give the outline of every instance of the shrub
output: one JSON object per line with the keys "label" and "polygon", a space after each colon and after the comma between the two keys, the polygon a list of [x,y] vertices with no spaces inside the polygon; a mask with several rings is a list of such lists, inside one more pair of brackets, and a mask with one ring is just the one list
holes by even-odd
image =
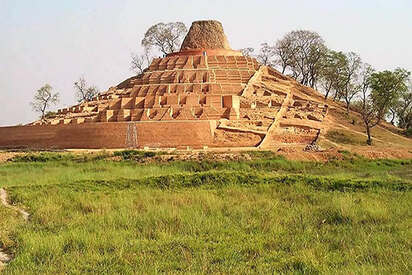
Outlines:
{"label": "shrub", "polygon": [[30,153],[22,155],[18,155],[12,158],[10,161],[17,162],[45,162],[52,161],[71,160],[75,157],[71,154],[54,153],[50,152],[43,152],[41,153]]}
{"label": "shrub", "polygon": [[57,116],[57,113],[55,112],[50,111],[45,114],[45,118],[53,118]]}
{"label": "shrub", "polygon": [[269,159],[276,158],[280,159],[284,157],[280,155],[278,155],[272,151],[248,151],[244,153],[247,153],[249,155],[253,158]]}
{"label": "shrub", "polygon": [[156,154],[156,153],[148,151],[127,150],[126,150],[122,150],[124,151],[118,151],[114,153],[114,156],[116,156],[120,157],[124,160],[130,160],[139,161],[146,158],[150,158],[155,156]]}
{"label": "shrub", "polygon": [[23,155],[17,155],[13,157],[10,161],[15,162],[43,162],[64,161],[85,162],[92,161],[96,161],[105,159],[111,156],[108,152],[103,151],[96,154],[77,154],[57,152],[49,152],[31,153],[27,153]]}

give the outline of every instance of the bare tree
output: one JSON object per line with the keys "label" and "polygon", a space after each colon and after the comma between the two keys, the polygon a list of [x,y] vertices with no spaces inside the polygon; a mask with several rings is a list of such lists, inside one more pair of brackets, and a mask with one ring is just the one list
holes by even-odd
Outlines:
{"label": "bare tree", "polygon": [[273,62],[273,58],[275,54],[274,51],[274,47],[271,46],[267,43],[263,43],[262,42],[261,47],[259,54],[257,56],[257,60],[261,63],[266,66],[270,66],[274,64]]}
{"label": "bare tree", "polygon": [[53,89],[49,84],[45,84],[45,85],[38,90],[37,90],[35,94],[32,102],[30,103],[32,107],[35,112],[40,113],[42,121],[45,117],[45,115],[47,110],[50,106],[55,105],[59,102],[59,93],[52,93]]}
{"label": "bare tree", "polygon": [[248,47],[249,48],[244,48],[240,49],[240,50],[244,56],[249,57],[251,57],[254,51],[254,48]]}
{"label": "bare tree", "polygon": [[77,100],[79,103],[87,101],[91,101],[98,93],[98,88],[95,86],[88,86],[86,81],[84,77],[83,76],[79,78],[79,80],[74,83],[74,86]]}
{"label": "bare tree", "polygon": [[292,63],[294,54],[296,50],[296,49],[292,40],[292,38],[287,36],[282,39],[278,40],[274,48],[274,52],[275,58],[276,58],[275,63],[281,67],[281,71],[283,75],[284,74],[286,70]]}
{"label": "bare tree", "polygon": [[181,44],[185,34],[187,33],[187,29],[184,23],[180,22],[172,22],[170,23],[159,23],[150,27],[146,32],[143,39],[141,43],[144,48],[149,51],[154,47],[155,48],[165,55],[174,52],[178,50]]}
{"label": "bare tree", "polygon": [[145,69],[149,66],[153,59],[150,54],[149,51],[145,50],[144,53],[139,55],[139,54],[132,53],[131,70],[135,72],[138,75],[143,73]]}

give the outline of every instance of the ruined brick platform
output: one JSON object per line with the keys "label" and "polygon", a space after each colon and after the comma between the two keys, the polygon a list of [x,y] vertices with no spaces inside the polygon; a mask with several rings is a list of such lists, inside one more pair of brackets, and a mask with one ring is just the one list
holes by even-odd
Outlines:
{"label": "ruined brick platform", "polygon": [[322,129],[322,122],[327,114],[327,108],[315,91],[298,83],[293,79],[283,75],[274,69],[260,64],[253,58],[243,56],[240,52],[230,49],[220,23],[215,21],[196,21],[192,26],[183,43],[181,51],[153,61],[143,74],[130,78],[96,97],[91,101],[58,111],[57,116],[25,126],[0,128],[0,147],[73,148],[100,148],[187,147],[257,147],[268,148],[279,144],[290,143],[308,144],[317,139]]}

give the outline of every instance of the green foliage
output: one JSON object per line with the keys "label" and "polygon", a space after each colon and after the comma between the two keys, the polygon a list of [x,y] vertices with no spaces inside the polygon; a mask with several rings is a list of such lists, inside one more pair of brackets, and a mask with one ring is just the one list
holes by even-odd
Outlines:
{"label": "green foliage", "polygon": [[371,98],[373,102],[373,107],[377,109],[379,114],[383,116],[388,110],[399,98],[402,92],[405,92],[407,89],[407,81],[411,73],[403,69],[397,68],[394,72],[388,71],[378,72],[372,73],[370,78],[371,94]]}
{"label": "green foliage", "polygon": [[341,81],[343,70],[346,63],[346,58],[344,52],[337,52],[329,49],[325,57],[324,62],[321,73],[322,86],[326,90],[325,99],[326,99],[331,91],[335,91],[335,97],[338,97],[339,85]]}
{"label": "green foliage", "polygon": [[40,153],[30,153],[22,155],[17,155],[11,159],[11,161],[16,162],[47,162],[56,161],[69,160],[73,160],[74,156],[71,154],[56,153],[50,152],[42,152]]}
{"label": "green foliage", "polygon": [[[372,144],[372,142],[370,130],[382,121],[390,108],[394,108],[403,92],[407,91],[407,82],[411,72],[399,68],[394,71],[373,72],[370,70],[365,70],[362,76],[362,98],[360,102],[357,102],[357,108],[360,112],[365,126],[368,137],[367,142],[368,146]],[[369,88],[372,90],[368,93]]]}
{"label": "green foliage", "polygon": [[45,114],[45,118],[51,118],[56,117],[57,113],[55,112],[50,111]]}
{"label": "green foliage", "polygon": [[159,51],[163,54],[168,54],[177,51],[181,44],[181,42],[187,32],[187,29],[184,23],[180,22],[171,22],[169,23],[159,23],[150,27],[146,32],[143,39],[141,43],[143,47],[147,50],[154,48]]}
{"label": "green foliage", "polygon": [[57,152],[31,152],[24,154],[15,156],[9,161],[14,162],[28,162],[26,163],[35,162],[81,162],[94,161],[106,159],[112,155],[110,153],[103,151],[98,153],[92,154],[77,154]]}
{"label": "green foliage", "polygon": [[257,158],[272,159],[276,158],[279,159],[284,159],[284,157],[279,155],[276,155],[276,153],[272,151],[264,151],[258,150],[260,151],[250,151],[244,152],[249,155],[253,158]]}
{"label": "green foliage", "polygon": [[408,88],[408,89],[402,92],[399,100],[395,102],[395,103],[391,108],[391,112],[394,112],[398,121],[398,125],[400,128],[407,129],[407,130],[412,128],[412,79],[409,79]]}
{"label": "green foliage", "polygon": [[279,186],[288,185],[308,185],[318,190],[339,191],[345,192],[381,188],[396,191],[407,191],[412,190],[412,184],[399,179],[381,179],[377,178],[365,179],[361,179],[342,177],[305,175],[293,174],[282,175],[269,173],[262,175],[237,171],[209,171],[190,174],[178,174],[159,176],[155,176],[138,179],[95,180],[88,180],[78,181],[65,185],[58,185],[62,187],[66,186],[74,190],[90,191],[105,190],[118,190],[136,188],[143,186],[148,186],[163,189],[197,188],[208,189],[218,188],[230,186],[250,186],[262,184],[279,185]]}
{"label": "green foliage", "polygon": [[[292,76],[303,85],[314,87],[316,83],[317,79],[321,77],[322,69],[324,66],[323,61],[327,53],[327,48],[323,39],[318,33],[307,30],[295,30],[286,34],[282,39],[278,40],[274,48],[271,47],[264,44],[260,53],[257,59],[262,63],[277,63],[282,67],[281,72],[284,73],[286,69],[292,72]],[[271,56],[275,55],[275,60],[271,60]]]}
{"label": "green foliage", "polygon": [[[412,268],[408,260],[412,255],[406,244],[410,238],[409,229],[412,203],[412,160],[368,160],[343,151],[346,160],[323,163],[290,161],[267,152],[258,152],[259,158],[248,161],[214,162],[180,162],[139,164],[131,161],[108,161],[110,155],[104,152],[98,161],[98,154],[88,157],[64,153],[46,152],[33,163],[33,152],[27,161],[14,161],[0,165],[0,186],[7,189],[12,203],[28,210],[32,215],[27,223],[12,210],[0,207],[0,243],[16,257],[5,269],[4,274],[35,274],[96,273],[100,274],[167,273],[295,273],[299,274],[364,273],[408,273]],[[127,150],[115,154],[131,159],[144,153]]]}
{"label": "green foliage", "polygon": [[156,154],[156,153],[148,151],[127,150],[122,150],[124,151],[118,151],[114,152],[114,156],[118,156],[122,158],[124,160],[133,160],[138,161],[142,160],[146,158],[150,158],[155,156]]}

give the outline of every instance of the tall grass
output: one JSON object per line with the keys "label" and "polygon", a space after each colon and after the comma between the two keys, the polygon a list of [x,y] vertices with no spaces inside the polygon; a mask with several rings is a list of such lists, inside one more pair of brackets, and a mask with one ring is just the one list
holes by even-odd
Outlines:
{"label": "tall grass", "polygon": [[270,154],[248,161],[219,162],[207,161],[139,164],[131,161],[114,162],[103,160],[86,161],[72,158],[34,162],[20,160],[0,165],[0,185],[9,191],[13,203],[26,208],[33,215],[27,223],[12,211],[0,207],[0,242],[17,257],[7,267],[4,274],[114,274],[171,273],[282,273],[305,274],[411,273],[412,267],[409,260],[412,256],[410,225],[412,221],[412,179],[408,176],[412,163],[408,160],[388,160],[372,161],[352,156],[343,161],[331,161],[327,163],[301,162],[289,161]]}

